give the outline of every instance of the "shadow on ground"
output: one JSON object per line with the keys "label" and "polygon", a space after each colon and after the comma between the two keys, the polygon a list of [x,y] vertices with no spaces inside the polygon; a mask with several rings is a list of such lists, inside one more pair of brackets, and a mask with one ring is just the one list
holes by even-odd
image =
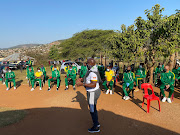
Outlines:
{"label": "shadow on ground", "polygon": [[[17,123],[3,128],[0,128],[0,133],[3,135],[77,135],[75,134],[82,135],[88,135],[87,129],[92,126],[92,122],[90,116],[87,105],[86,98],[81,92],[77,92],[77,96],[72,99],[72,102],[78,102],[80,105],[81,109],[64,108],[60,107],[43,108],[27,109],[27,115],[24,119]],[[116,114],[112,112],[104,110],[101,110],[97,113],[99,113],[99,120],[101,124],[101,130],[100,134],[105,135],[139,135],[146,134],[153,135],[151,134],[167,135],[178,134],[178,133],[150,124],[129,118],[119,115]]]}

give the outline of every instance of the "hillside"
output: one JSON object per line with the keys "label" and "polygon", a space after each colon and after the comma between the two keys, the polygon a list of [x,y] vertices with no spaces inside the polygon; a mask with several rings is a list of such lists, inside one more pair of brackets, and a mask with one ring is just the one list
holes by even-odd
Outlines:
{"label": "hillside", "polygon": [[1,49],[0,47],[0,58],[6,57],[14,53],[26,53],[27,51],[32,52],[47,53],[45,54],[49,53],[49,51],[51,47],[51,46],[55,45],[59,45],[63,41],[65,40],[59,40],[46,44],[27,44],[17,45],[9,48],[5,48]]}

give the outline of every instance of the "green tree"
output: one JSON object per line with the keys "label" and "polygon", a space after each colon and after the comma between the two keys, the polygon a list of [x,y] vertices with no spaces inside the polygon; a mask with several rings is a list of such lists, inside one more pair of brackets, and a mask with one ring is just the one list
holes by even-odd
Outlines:
{"label": "green tree", "polygon": [[79,33],[74,34],[72,38],[66,40],[59,45],[61,47],[62,47],[61,53],[61,57],[67,58],[70,59],[83,58],[99,56],[99,53],[103,51],[105,46],[105,44],[104,42],[106,38],[114,32],[113,30],[86,30]]}

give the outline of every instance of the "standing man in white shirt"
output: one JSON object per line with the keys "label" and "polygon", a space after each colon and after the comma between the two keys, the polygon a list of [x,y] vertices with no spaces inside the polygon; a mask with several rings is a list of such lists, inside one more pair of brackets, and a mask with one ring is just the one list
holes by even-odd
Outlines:
{"label": "standing man in white shirt", "polygon": [[88,70],[84,78],[80,78],[76,81],[76,85],[79,86],[84,86],[86,88],[87,94],[87,98],[90,110],[90,112],[92,119],[93,123],[93,127],[87,130],[91,133],[100,132],[100,125],[98,121],[98,114],[96,106],[97,105],[97,101],[101,93],[100,86],[99,88],[99,84],[101,81],[100,76],[98,70],[98,69],[95,64],[95,60],[93,58],[89,58],[91,59],[88,59],[87,64]]}

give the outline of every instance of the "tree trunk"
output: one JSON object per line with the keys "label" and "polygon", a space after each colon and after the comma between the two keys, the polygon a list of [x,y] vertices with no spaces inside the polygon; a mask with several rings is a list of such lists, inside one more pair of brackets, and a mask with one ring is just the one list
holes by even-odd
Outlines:
{"label": "tree trunk", "polygon": [[170,57],[169,61],[169,65],[171,72],[174,66],[175,53],[173,53]]}
{"label": "tree trunk", "polygon": [[152,86],[153,84],[153,77],[154,67],[153,65],[150,69],[150,75],[149,82]]}
{"label": "tree trunk", "polygon": [[175,53],[174,65],[175,67],[176,61],[178,58],[178,51],[176,52]]}

